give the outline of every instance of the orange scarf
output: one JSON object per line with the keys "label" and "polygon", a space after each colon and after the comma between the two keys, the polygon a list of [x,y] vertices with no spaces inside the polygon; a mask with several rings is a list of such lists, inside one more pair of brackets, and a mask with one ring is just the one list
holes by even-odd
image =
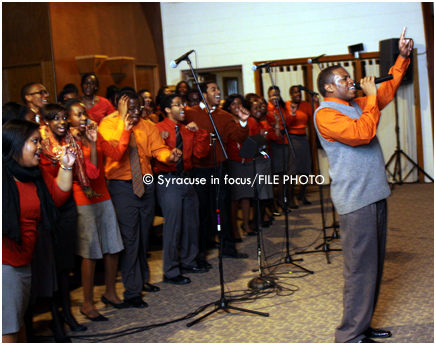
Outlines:
{"label": "orange scarf", "polygon": [[41,143],[42,145],[42,152],[50,159],[53,164],[58,163],[63,150],[63,146],[67,146],[74,149],[77,153],[76,160],[74,164],[74,171],[85,194],[88,198],[97,197],[102,195],[92,190],[85,168],[85,163],[83,153],[79,145],[75,141],[73,136],[68,129],[65,134],[61,139],[61,145],[54,136],[49,127],[45,125],[40,125],[40,131],[42,139]]}

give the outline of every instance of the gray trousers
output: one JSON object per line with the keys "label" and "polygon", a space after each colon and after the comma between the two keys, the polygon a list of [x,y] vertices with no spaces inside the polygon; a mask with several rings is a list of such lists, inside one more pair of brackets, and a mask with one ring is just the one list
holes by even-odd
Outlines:
{"label": "gray trousers", "polygon": [[[196,258],[198,253],[199,229],[199,203],[197,195],[193,185],[188,185],[171,183],[167,186],[156,183],[156,196],[163,213],[164,220],[163,233],[163,267],[164,275],[168,278],[173,278],[180,275],[178,247],[180,249],[180,263],[186,267],[197,267]],[[168,175],[164,178],[170,178],[174,181],[175,177]]]}
{"label": "gray trousers", "polygon": [[385,199],[344,215],[340,215],[340,224],[342,248],[344,260],[344,268],[343,317],[341,323],[336,330],[335,337],[335,342],[357,342],[365,337],[363,333],[370,327],[371,320],[376,304],[380,288],[385,254],[387,227],[387,205]]}
{"label": "gray trousers", "polygon": [[155,203],[154,192],[154,184],[145,185],[145,194],[140,198],[133,193],[133,185],[127,181],[109,180],[109,190],[116,213],[124,246],[124,250],[120,254],[120,264],[123,284],[125,288],[124,297],[126,299],[142,295],[143,284],[147,283],[149,279],[149,269],[146,258],[147,251],[150,232],[154,216]]}

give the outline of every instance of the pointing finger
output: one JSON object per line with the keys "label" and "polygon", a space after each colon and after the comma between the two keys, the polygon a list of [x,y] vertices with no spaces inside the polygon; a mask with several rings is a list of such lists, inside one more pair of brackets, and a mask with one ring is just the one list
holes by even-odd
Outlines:
{"label": "pointing finger", "polygon": [[400,39],[403,40],[405,36],[406,28],[407,28],[406,25],[403,29]]}

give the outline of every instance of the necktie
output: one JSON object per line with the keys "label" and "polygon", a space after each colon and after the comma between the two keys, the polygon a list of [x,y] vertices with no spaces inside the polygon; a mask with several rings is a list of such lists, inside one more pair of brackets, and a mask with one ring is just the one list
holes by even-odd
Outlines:
{"label": "necktie", "polygon": [[[177,124],[175,128],[176,134],[176,148],[180,149],[183,153],[183,142],[181,134],[179,130],[179,126]],[[179,160],[176,163],[176,167],[178,175],[182,176],[184,171],[184,169],[183,156],[181,156]]]}
{"label": "necktie", "polygon": [[137,146],[134,132],[132,131],[130,135],[129,146],[129,154],[131,171],[132,179],[133,190],[134,194],[141,198],[145,192],[144,184],[143,182],[141,169]]}

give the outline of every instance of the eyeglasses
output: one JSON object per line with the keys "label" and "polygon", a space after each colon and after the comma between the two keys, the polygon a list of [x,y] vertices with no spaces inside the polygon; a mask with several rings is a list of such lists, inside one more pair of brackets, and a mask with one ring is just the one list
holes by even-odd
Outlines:
{"label": "eyeglasses", "polygon": [[180,107],[184,105],[180,103],[179,103],[177,104],[172,104],[171,107]]}
{"label": "eyeglasses", "polygon": [[38,94],[42,96],[47,95],[45,96],[49,96],[49,93],[45,90],[42,90],[32,93],[26,95],[33,95]]}

